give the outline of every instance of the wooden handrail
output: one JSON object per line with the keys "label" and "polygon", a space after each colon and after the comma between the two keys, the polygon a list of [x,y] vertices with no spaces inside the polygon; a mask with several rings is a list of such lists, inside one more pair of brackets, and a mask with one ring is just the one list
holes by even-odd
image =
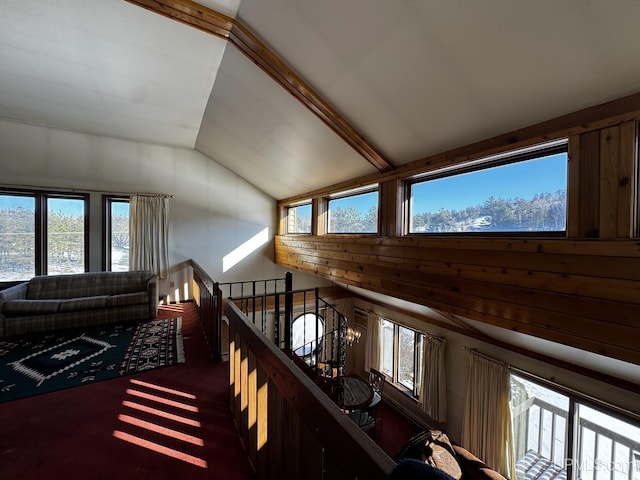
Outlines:
{"label": "wooden handrail", "polygon": [[341,478],[384,480],[395,464],[383,450],[333,403],[312,380],[307,377],[289,358],[266,338],[244,315],[234,303],[224,301],[224,312],[229,320],[231,405],[236,423],[256,469],[258,478]]}

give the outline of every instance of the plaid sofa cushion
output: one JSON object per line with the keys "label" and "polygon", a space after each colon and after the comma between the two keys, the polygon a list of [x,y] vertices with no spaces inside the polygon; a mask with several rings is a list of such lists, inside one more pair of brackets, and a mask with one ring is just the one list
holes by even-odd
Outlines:
{"label": "plaid sofa cushion", "polygon": [[131,293],[124,294],[114,295],[107,298],[106,305],[108,307],[125,306],[141,304],[145,304],[149,302],[149,296],[146,291],[141,292]]}
{"label": "plaid sofa cushion", "polygon": [[24,316],[44,314],[57,313],[59,309],[60,300],[33,300],[17,299],[5,303],[2,308],[2,314],[14,316]]}
{"label": "plaid sofa cushion", "polygon": [[87,310],[102,308],[106,306],[108,297],[104,296],[92,296],[90,297],[84,297],[60,300],[59,305],[59,311],[63,312]]}
{"label": "plaid sofa cushion", "polygon": [[130,272],[93,272],[69,275],[53,275],[33,277],[29,282],[27,299],[64,299],[110,295],[125,293],[132,293],[146,290],[148,281],[153,277],[153,273],[142,271],[134,271]]}

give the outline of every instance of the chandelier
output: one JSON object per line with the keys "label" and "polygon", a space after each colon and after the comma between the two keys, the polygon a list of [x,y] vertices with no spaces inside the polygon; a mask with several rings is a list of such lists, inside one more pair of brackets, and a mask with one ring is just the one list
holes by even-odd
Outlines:
{"label": "chandelier", "polygon": [[357,330],[350,327],[348,327],[346,333],[346,342],[348,346],[353,346],[354,343],[358,343],[361,336],[361,332]]}

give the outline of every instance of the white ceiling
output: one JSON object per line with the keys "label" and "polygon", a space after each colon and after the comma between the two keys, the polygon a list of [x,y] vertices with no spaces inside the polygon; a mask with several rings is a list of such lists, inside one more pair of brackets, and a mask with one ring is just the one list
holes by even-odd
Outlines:
{"label": "white ceiling", "polygon": [[[202,0],[201,4],[238,19],[276,53],[394,165],[401,164],[640,91],[640,3],[636,0],[589,1],[523,0],[431,0],[392,2],[385,0]],[[234,171],[277,200],[374,172],[375,168],[233,46],[221,39],[120,0],[61,0],[44,7],[39,0],[1,0],[0,5],[0,118],[102,135],[196,149]]]}

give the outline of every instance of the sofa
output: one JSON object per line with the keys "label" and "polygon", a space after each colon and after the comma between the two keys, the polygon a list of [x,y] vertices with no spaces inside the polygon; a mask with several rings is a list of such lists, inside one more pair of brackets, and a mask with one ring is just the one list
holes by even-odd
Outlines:
{"label": "sofa", "polygon": [[143,271],[129,272],[93,272],[65,275],[37,276],[27,281],[0,291],[0,339],[20,335],[102,325],[127,321],[138,321],[154,319],[157,314],[158,295],[157,290],[157,277],[153,272]]}
{"label": "sofa", "polygon": [[[480,459],[464,448],[451,442],[445,432],[440,430],[424,430],[411,438],[402,448],[395,458],[398,465],[395,474],[404,476],[406,478],[423,478],[441,479],[444,473],[446,480],[507,480],[501,474],[488,466]],[[406,473],[411,471],[413,476]],[[437,470],[438,476],[434,475]],[[390,474],[391,479],[395,478]],[[421,464],[426,464],[423,468]]]}

